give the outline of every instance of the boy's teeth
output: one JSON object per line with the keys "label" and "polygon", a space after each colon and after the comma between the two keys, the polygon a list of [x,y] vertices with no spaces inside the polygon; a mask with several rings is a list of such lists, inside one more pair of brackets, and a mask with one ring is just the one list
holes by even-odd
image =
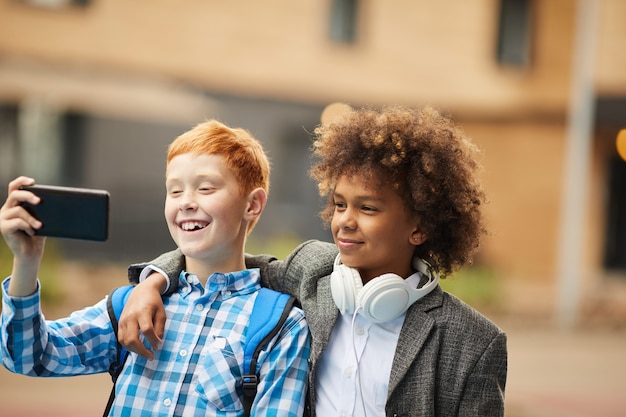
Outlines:
{"label": "boy's teeth", "polygon": [[181,226],[182,229],[187,231],[191,230],[195,230],[203,228],[204,226],[202,223],[198,222],[186,222],[188,223],[183,223]]}

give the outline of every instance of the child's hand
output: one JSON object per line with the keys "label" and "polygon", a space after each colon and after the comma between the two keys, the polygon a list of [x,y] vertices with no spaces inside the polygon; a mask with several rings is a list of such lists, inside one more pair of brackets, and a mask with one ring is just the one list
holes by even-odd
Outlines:
{"label": "child's hand", "polygon": [[26,202],[37,205],[41,199],[27,190],[20,190],[21,186],[34,184],[34,179],[26,177],[20,177],[9,183],[7,200],[0,210],[0,231],[14,255],[12,274],[7,293],[12,296],[23,297],[33,294],[37,288],[37,274],[42,257],[45,243],[45,237],[35,235],[35,230],[41,227],[41,223],[28,213],[19,203]]}
{"label": "child's hand", "polygon": [[19,203],[28,202],[32,204],[39,204],[40,198],[28,191],[20,190],[20,186],[33,185],[35,181],[31,178],[25,177],[19,177],[9,183],[7,199],[0,210],[0,231],[16,259],[21,261],[34,260],[39,261],[43,255],[43,250],[45,242],[45,238],[40,236],[35,236],[35,230],[42,226],[41,222],[28,213]]}
{"label": "child's hand", "polygon": [[[166,316],[161,295],[161,283],[166,280],[159,274],[155,273],[135,288],[130,294],[118,323],[118,341],[130,351],[137,353],[148,359],[154,359],[154,352],[162,345]],[[153,351],[148,350],[139,337],[141,332],[152,347]]]}

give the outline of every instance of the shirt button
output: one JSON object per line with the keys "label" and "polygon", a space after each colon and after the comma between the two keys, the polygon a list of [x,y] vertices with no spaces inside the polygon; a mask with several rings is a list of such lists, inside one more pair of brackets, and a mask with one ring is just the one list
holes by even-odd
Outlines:
{"label": "shirt button", "polygon": [[188,351],[184,349],[180,351],[179,354],[182,357],[186,357],[188,352],[186,352]]}
{"label": "shirt button", "polygon": [[197,304],[195,308],[196,308],[197,311],[202,311],[204,307],[202,304]]}
{"label": "shirt button", "polygon": [[226,290],[225,292],[224,290],[224,296],[226,297],[230,297],[231,295],[232,294],[230,290]]}
{"label": "shirt button", "polygon": [[352,374],[352,369],[346,369],[344,372],[344,376],[347,378],[351,378],[353,373]]}
{"label": "shirt button", "polygon": [[362,335],[364,334],[364,330],[363,327],[357,327],[356,332],[358,335]]}
{"label": "shirt button", "polygon": [[171,399],[167,398],[163,401],[164,406],[169,407],[170,407],[172,403]]}

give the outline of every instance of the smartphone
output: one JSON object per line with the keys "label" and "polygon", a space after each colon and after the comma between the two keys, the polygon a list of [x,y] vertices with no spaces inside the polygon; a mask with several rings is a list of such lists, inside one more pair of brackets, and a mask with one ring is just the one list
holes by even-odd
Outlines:
{"label": "smartphone", "polygon": [[106,241],[108,237],[109,209],[109,193],[104,190],[78,188],[44,185],[22,186],[21,189],[27,190],[39,196],[41,200],[39,204],[22,203],[22,205],[29,213],[42,222],[42,227],[34,232],[38,235],[65,238],[98,241]]}

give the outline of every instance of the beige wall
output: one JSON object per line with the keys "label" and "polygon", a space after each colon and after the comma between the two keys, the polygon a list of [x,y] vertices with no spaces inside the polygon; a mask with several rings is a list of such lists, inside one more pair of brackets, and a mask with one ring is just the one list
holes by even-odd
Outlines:
{"label": "beige wall", "polygon": [[563,161],[563,141],[558,138],[563,136],[563,127],[556,123],[539,125],[521,122],[511,123],[500,123],[494,122],[487,125],[466,124],[466,130],[483,150],[484,178],[485,187],[489,190],[490,202],[487,208],[491,235],[484,248],[484,256],[493,261],[498,269],[506,272],[511,277],[540,282],[553,278],[555,253],[557,246],[558,218],[560,207],[560,190]]}
{"label": "beige wall", "polygon": [[[361,0],[359,41],[353,45],[332,44],[328,37],[329,1],[314,0],[216,1],[113,0],[95,1],[87,9],[50,11],[29,7],[17,1],[0,1],[0,99],[16,100],[52,92],[65,98],[64,105],[102,113],[128,114],[134,110],[141,117],[197,119],[211,104],[192,87],[218,92],[324,104],[339,100],[357,104],[401,103],[410,105],[430,103],[451,111],[484,151],[485,183],[491,197],[488,214],[493,234],[481,254],[508,277],[539,282],[554,282],[568,101],[569,97],[576,0],[535,1],[532,66],[524,70],[502,68],[496,63],[497,0]],[[626,96],[626,2],[619,0],[599,0],[595,88],[600,95]],[[598,279],[604,226],[602,190],[605,156],[614,150],[607,146],[594,152],[585,259],[585,280]],[[53,89],[62,80],[73,87]]]}
{"label": "beige wall", "polygon": [[[48,11],[28,7],[17,1],[0,1],[0,52],[45,60],[58,65],[164,76],[212,90],[321,102],[340,100],[367,103],[373,102],[432,103],[465,111],[562,111],[566,102],[575,4],[573,0],[536,1],[534,62],[530,71],[504,71],[494,60],[497,13],[496,0],[459,1],[455,0],[431,1],[362,1],[359,42],[352,46],[332,44],[328,39],[329,1],[301,1],[277,0],[260,2],[246,1],[227,2],[195,0],[182,3],[110,0],[95,1],[85,10]],[[610,10],[624,8],[620,1],[602,1],[603,31],[610,40],[601,42],[603,57],[619,56],[620,44],[610,37],[624,34],[624,30]],[[604,87],[626,83],[622,72],[612,70],[615,58],[601,58]]]}
{"label": "beige wall", "polygon": [[598,29],[597,62],[596,70],[597,74],[596,78],[597,90],[602,93],[608,95],[622,95],[626,94],[626,26],[623,19],[626,15],[626,2],[619,0],[602,0],[600,11]]}

